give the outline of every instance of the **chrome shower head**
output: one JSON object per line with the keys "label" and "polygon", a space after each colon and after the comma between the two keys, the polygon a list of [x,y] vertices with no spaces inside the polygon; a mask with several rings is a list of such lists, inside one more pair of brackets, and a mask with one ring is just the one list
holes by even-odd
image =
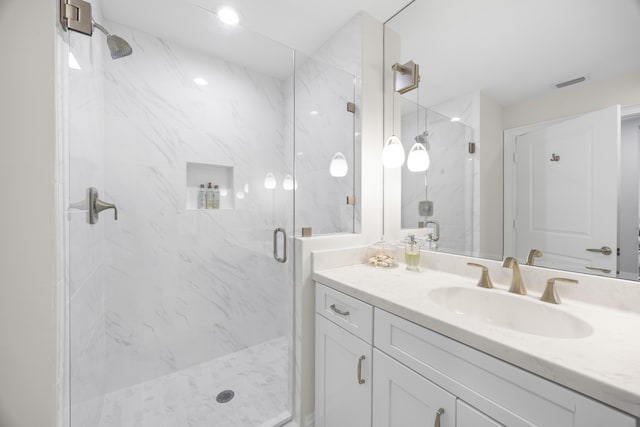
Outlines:
{"label": "chrome shower head", "polygon": [[430,145],[428,140],[429,132],[425,130],[422,134],[416,136],[415,139],[416,142],[424,145],[426,150],[430,150]]}
{"label": "chrome shower head", "polygon": [[132,48],[128,42],[122,38],[116,35],[107,35],[107,42],[111,55],[112,59],[116,59],[131,55],[132,53]]}
{"label": "chrome shower head", "polygon": [[107,43],[112,59],[118,59],[132,54],[132,47],[127,41],[120,37],[109,33],[107,29],[100,24],[92,20],[93,27],[99,30],[107,36]]}

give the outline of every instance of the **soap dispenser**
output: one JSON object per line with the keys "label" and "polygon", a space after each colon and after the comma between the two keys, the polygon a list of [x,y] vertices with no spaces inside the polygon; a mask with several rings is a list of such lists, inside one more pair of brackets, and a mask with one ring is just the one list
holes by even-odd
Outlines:
{"label": "soap dispenser", "polygon": [[213,208],[216,209],[220,209],[220,192],[219,187],[218,185],[214,185],[213,196]]}
{"label": "soap dispenser", "polygon": [[415,240],[415,235],[409,235],[409,241],[405,248],[405,261],[407,270],[414,271],[419,271],[420,255],[420,246],[416,239]]}
{"label": "soap dispenser", "polygon": [[214,192],[211,181],[210,183],[209,181],[208,186],[205,195],[206,205],[206,209],[213,209],[214,207]]}
{"label": "soap dispenser", "polygon": [[206,206],[206,202],[205,189],[204,184],[200,184],[200,187],[197,198],[197,208],[200,209],[204,209]]}

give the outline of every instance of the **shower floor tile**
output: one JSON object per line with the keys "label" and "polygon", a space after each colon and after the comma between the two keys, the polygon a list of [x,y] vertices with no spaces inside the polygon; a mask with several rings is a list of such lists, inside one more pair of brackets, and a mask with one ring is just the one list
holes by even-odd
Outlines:
{"label": "shower floor tile", "polygon": [[[109,393],[105,396],[100,427],[272,427],[281,423],[290,416],[289,368],[288,343],[286,337],[281,337],[193,367]],[[236,396],[227,403],[218,403],[215,398],[222,390],[233,390]]]}

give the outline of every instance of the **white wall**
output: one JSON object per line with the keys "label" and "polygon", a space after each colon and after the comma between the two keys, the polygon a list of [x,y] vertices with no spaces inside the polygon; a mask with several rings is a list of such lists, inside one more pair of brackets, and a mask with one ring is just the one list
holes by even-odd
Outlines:
{"label": "white wall", "polygon": [[614,105],[630,106],[640,104],[640,71],[606,80],[589,81],[554,91],[550,94],[526,101],[517,105],[505,106],[503,113],[503,129],[509,129],[521,126],[598,110]]}
{"label": "white wall", "polygon": [[479,168],[480,192],[479,196],[480,210],[480,232],[479,255],[486,258],[501,259],[503,255],[503,241],[502,237],[503,229],[503,136],[502,107],[481,91],[480,96],[480,121]]}
{"label": "white wall", "polygon": [[0,37],[10,43],[4,56],[0,78],[0,179],[4,206],[0,215],[0,425],[10,427],[54,426],[56,422],[56,284],[60,282],[57,275],[56,248],[57,213],[56,196],[60,188],[56,179],[55,52],[57,3],[49,0],[3,0],[0,4]]}
{"label": "white wall", "polygon": [[638,267],[638,227],[640,222],[639,209],[639,174],[640,118],[635,118],[622,121],[621,132],[621,170],[619,206],[618,245],[620,249],[620,255],[618,259],[618,268],[620,277],[637,280],[639,274]]}

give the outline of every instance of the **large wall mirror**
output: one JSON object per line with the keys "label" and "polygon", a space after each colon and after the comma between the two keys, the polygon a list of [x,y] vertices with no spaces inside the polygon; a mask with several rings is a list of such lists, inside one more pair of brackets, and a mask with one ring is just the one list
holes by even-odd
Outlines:
{"label": "large wall mirror", "polygon": [[385,24],[385,140],[396,134],[407,157],[425,148],[430,162],[426,171],[414,164],[385,168],[385,236],[414,234],[425,239],[433,250],[493,259],[516,255],[520,261],[546,267],[637,280],[640,273],[639,229],[640,219],[640,0],[561,0],[485,0],[416,0]]}

